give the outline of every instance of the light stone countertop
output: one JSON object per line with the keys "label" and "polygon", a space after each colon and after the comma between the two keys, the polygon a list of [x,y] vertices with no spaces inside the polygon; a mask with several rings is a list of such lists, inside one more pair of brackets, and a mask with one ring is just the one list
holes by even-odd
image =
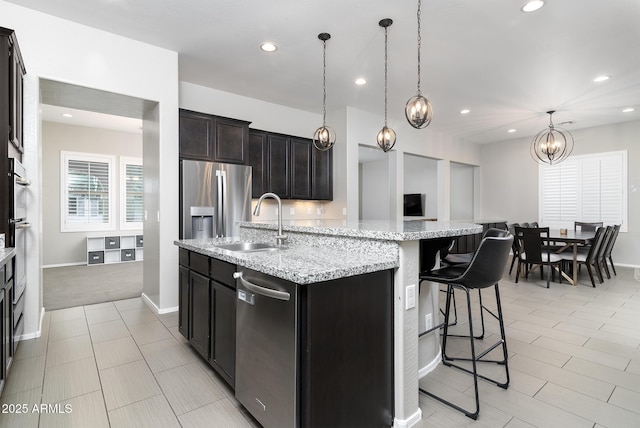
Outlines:
{"label": "light stone countertop", "polygon": [[[226,238],[199,240],[182,240],[173,242],[179,247],[255,270],[299,284],[308,284],[399,267],[399,256],[398,241],[407,241],[464,235],[483,232],[481,226],[466,223],[413,221],[394,223],[386,221],[347,223],[342,221],[322,220],[305,220],[301,221],[285,221],[282,228],[286,232],[294,232],[308,235],[305,243],[294,239],[278,251],[265,251],[244,253],[232,252],[216,247],[216,244],[238,241],[238,239]],[[242,222],[241,228],[269,230],[277,230],[277,222],[258,222],[248,223]],[[375,247],[377,243],[385,243],[385,251],[368,251],[367,246]],[[339,241],[333,241],[333,245],[325,245],[321,235],[335,237]],[[358,240],[360,251],[355,250],[351,242],[354,238]],[[313,245],[314,235],[318,235],[318,245]],[[268,240],[250,239],[254,242],[267,242]],[[339,245],[341,237],[345,242],[345,246]]]}
{"label": "light stone countertop", "polygon": [[0,267],[4,266],[15,254],[15,249],[13,248],[3,248],[1,249],[0,250]]}
{"label": "light stone countertop", "polygon": [[[424,221],[420,220],[408,221],[372,221],[350,222],[343,220],[283,220],[283,231],[297,232],[314,234],[395,241],[410,241],[482,233],[482,226],[472,223],[446,221]],[[265,221],[241,222],[239,227],[268,229],[277,230],[277,221]]]}

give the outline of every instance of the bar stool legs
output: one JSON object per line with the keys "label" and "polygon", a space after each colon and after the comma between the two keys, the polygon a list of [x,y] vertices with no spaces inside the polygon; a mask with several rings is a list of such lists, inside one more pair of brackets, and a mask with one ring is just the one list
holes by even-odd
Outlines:
{"label": "bar stool legs", "polygon": [[[478,377],[505,389],[508,388],[510,380],[507,361],[508,357],[503,317],[501,306],[498,284],[494,285],[496,299],[497,315],[483,305],[480,295],[481,317],[483,328],[483,332],[481,336],[474,337],[471,303],[469,288],[455,284],[448,284],[445,308],[445,318],[442,324],[443,329],[442,336],[442,361],[443,365],[461,370],[473,376],[475,407],[475,411],[468,410],[420,387],[419,391],[463,413],[472,419],[477,419],[479,411]],[[449,335],[449,320],[454,289],[459,289],[465,292],[469,319],[469,335]],[[486,311],[498,321],[500,330],[500,340],[495,343],[476,356],[475,341],[484,337],[484,320],[482,316],[482,311]],[[463,337],[469,339],[471,358],[455,358],[447,355],[447,345],[449,337]],[[492,363],[504,365],[506,378],[504,382],[493,379],[478,373],[477,363]],[[502,346],[502,359],[496,360],[489,360],[483,358],[499,346]],[[466,361],[471,362],[471,370],[454,363],[456,361]]]}

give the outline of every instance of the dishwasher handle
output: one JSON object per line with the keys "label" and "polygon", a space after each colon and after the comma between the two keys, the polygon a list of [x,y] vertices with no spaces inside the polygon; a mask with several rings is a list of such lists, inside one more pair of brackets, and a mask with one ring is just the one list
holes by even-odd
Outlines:
{"label": "dishwasher handle", "polygon": [[262,295],[271,298],[279,300],[288,301],[290,300],[290,293],[271,289],[260,286],[249,281],[244,278],[242,272],[233,272],[233,277],[240,280],[241,284],[248,290],[254,293]]}

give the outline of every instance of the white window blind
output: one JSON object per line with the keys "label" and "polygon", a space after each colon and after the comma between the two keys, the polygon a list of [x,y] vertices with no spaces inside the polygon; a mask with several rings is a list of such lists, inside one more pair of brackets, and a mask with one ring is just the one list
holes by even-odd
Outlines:
{"label": "white window blind", "polygon": [[572,228],[574,221],[596,222],[601,221],[606,225],[621,224],[621,231],[626,231],[627,219],[627,151],[621,151],[578,156],[572,156],[560,164],[549,166],[540,166],[539,175],[540,196],[539,200],[541,224],[551,227],[561,227]]}
{"label": "white window blind", "polygon": [[113,229],[113,156],[108,156],[68,152],[62,151],[61,156],[62,187],[61,216],[61,228],[62,232],[71,231],[84,231]]}
{"label": "white window blind", "polygon": [[142,160],[138,158],[128,158],[122,157],[120,165],[121,175],[121,189],[120,202],[121,210],[120,225],[121,229],[142,229],[143,213],[143,197],[144,193],[143,184],[143,171]]}

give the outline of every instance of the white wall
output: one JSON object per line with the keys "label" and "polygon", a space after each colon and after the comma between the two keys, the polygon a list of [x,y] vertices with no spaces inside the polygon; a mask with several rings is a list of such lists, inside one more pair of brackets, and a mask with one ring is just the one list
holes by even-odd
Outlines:
{"label": "white wall", "polygon": [[474,215],[474,167],[468,165],[452,162],[450,165],[451,174],[450,179],[451,183],[450,188],[450,220],[469,220],[478,219]]}
{"label": "white wall", "polygon": [[437,188],[438,184],[437,177],[437,161],[431,159],[408,154],[405,153],[404,160],[404,193],[408,194],[413,193],[420,193],[426,195],[423,201],[424,205],[424,216],[428,218],[437,218],[438,208],[438,199]]}
{"label": "white wall", "polygon": [[[158,229],[158,248],[145,247],[145,260],[149,251],[157,253],[158,281],[154,285],[159,297],[155,303],[160,309],[176,307],[178,302],[177,282],[178,278],[177,261],[177,248],[172,244],[178,235],[178,206],[177,202],[178,182],[178,57],[177,53],[128,39],[8,3],[0,0],[0,13],[3,27],[15,29],[27,71],[25,82],[25,126],[24,130],[25,150],[24,163],[34,181],[31,190],[33,199],[28,216],[33,226],[27,242],[31,249],[27,261],[27,287],[25,314],[25,337],[37,335],[39,330],[39,317],[42,307],[42,180],[39,175],[43,163],[51,160],[42,157],[41,144],[42,133],[39,112],[40,97],[39,79],[43,78],[130,96],[157,102],[159,107],[156,159],[159,173],[155,178],[158,195],[158,209],[162,223]],[[148,221],[157,222],[155,212]],[[145,165],[147,165],[147,153],[145,149]]]}
{"label": "white wall", "polygon": [[[42,163],[42,198],[43,210],[46,214],[43,218],[43,267],[54,265],[86,264],[86,237],[100,235],[121,235],[119,226],[120,206],[120,163],[119,156],[135,157],[142,158],[142,134],[122,132],[50,122],[42,122],[42,156],[49,161]],[[112,231],[88,232],[61,232],[61,170],[60,151],[68,151],[116,156],[114,167],[114,189],[116,193],[114,211],[116,229]],[[143,230],[127,230],[125,234],[140,234]]]}
{"label": "white wall", "polygon": [[362,207],[361,205],[362,215],[361,220],[387,220],[390,218],[388,206],[389,194],[389,164],[387,160],[373,161],[359,164],[361,172],[361,179]]}
{"label": "white wall", "polygon": [[[530,139],[518,139],[482,146],[481,155],[480,172],[482,193],[481,218],[500,218],[513,222],[538,221],[538,165],[529,154]],[[640,121],[632,121],[618,124],[571,131],[575,141],[573,154],[578,155],[623,150],[628,150],[628,232],[619,234],[613,254],[614,261],[620,265],[640,266],[640,190],[640,168],[634,167],[640,164]]]}

